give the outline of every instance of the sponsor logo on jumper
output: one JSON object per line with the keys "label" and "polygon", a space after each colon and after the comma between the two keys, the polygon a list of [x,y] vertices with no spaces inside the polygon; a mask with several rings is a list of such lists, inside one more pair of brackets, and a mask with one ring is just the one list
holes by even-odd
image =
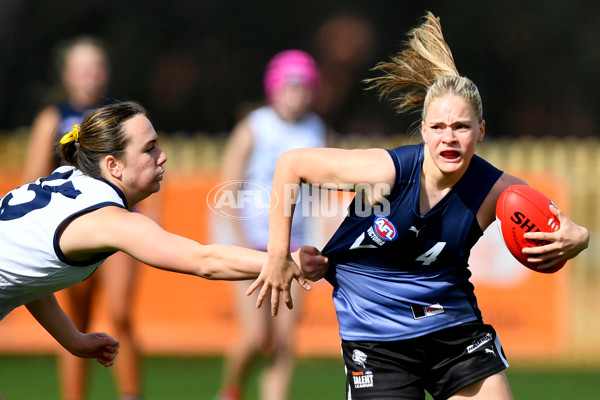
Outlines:
{"label": "sponsor logo on jumper", "polygon": [[385,216],[377,216],[374,221],[374,225],[373,226],[374,230],[378,236],[382,239],[386,241],[394,241],[397,237],[397,232],[395,227],[392,222],[388,220]]}
{"label": "sponsor logo on jumper", "polygon": [[427,306],[411,305],[412,310],[414,319],[419,319],[433,316],[441,314],[445,312],[444,307],[438,303],[430,305]]}
{"label": "sponsor logo on jumper", "polygon": [[366,368],[367,355],[363,352],[359,350],[355,349],[352,355],[352,359],[355,364],[364,368]]}
{"label": "sponsor logo on jumper", "polygon": [[355,388],[361,388],[372,387],[374,386],[373,381],[374,383],[373,375],[372,371],[366,371],[362,372],[354,372],[352,373],[353,383]]}
{"label": "sponsor logo on jumper", "polygon": [[471,353],[476,350],[482,346],[486,343],[492,340],[492,335],[493,334],[489,333],[483,337],[479,339],[473,344],[467,347],[466,349],[468,353]]}
{"label": "sponsor logo on jumper", "polygon": [[367,231],[368,236],[377,244],[381,247],[384,243],[385,245],[385,240],[381,239],[375,232],[373,227],[369,227],[369,228]]}
{"label": "sponsor logo on jumper", "polygon": [[415,233],[415,237],[418,237],[419,233],[423,228],[419,229],[418,230],[415,226],[411,226],[408,230]]}
{"label": "sponsor logo on jumper", "polygon": [[491,349],[487,348],[485,348],[485,352],[487,353],[491,353],[492,355],[496,356],[495,352]]}

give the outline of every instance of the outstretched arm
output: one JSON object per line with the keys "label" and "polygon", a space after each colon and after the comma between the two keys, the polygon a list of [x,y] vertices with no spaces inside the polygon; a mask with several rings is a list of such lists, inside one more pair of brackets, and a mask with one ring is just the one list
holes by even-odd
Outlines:
{"label": "outstretched arm", "polygon": [[119,341],[104,333],[92,333],[86,334],[79,331],[62,309],[58,303],[54,294],[50,294],[29,303],[25,305],[29,311],[42,326],[67,350],[74,355],[84,358],[96,358],[99,363],[107,367],[113,364],[117,355],[119,346]]}
{"label": "outstretched arm", "polygon": [[[258,276],[267,257],[267,253],[237,246],[221,244],[202,245],[195,241],[166,231],[145,215],[115,207],[105,207],[78,217],[68,224],[59,239],[60,247],[66,256],[76,261],[82,261],[97,253],[118,250],[124,251],[145,264],[169,271],[193,275],[215,280],[237,280],[252,279]],[[309,289],[310,285],[302,275],[300,268],[296,267],[292,274],[305,289]],[[317,255],[316,261],[323,260],[323,256]]]}
{"label": "outstretched arm", "polygon": [[571,220],[559,209],[553,205],[549,205],[550,210],[558,219],[560,223],[560,227],[558,231],[549,233],[545,232],[533,232],[525,233],[525,238],[537,241],[541,240],[550,242],[545,246],[523,248],[523,252],[529,256],[527,261],[540,264],[538,269],[542,270],[550,268],[562,260],[573,258],[589,246],[590,232],[585,228],[578,225]]}

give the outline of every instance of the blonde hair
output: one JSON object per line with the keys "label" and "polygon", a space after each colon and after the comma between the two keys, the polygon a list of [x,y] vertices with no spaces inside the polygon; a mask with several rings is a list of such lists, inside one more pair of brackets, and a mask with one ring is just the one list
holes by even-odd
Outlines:
{"label": "blonde hair", "polygon": [[380,62],[372,70],[385,73],[381,76],[364,80],[368,89],[378,90],[380,98],[387,98],[393,103],[398,114],[421,109],[421,117],[424,118],[428,106],[432,100],[451,93],[459,96],[466,100],[472,107],[480,122],[483,120],[483,110],[481,98],[476,85],[469,79],[460,75],[455,65],[452,53],[444,39],[439,18],[434,16],[431,12],[427,12],[422,23],[408,33],[409,38],[405,43],[405,48],[387,62]]}

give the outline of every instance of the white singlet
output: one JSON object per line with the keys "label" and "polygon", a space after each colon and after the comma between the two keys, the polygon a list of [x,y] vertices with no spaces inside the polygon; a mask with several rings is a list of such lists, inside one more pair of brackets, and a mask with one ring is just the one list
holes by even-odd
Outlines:
{"label": "white singlet", "polygon": [[22,186],[6,194],[0,201],[0,319],[4,318],[10,311],[19,306],[72,285],[89,277],[110,254],[101,254],[85,263],[69,260],[62,252],[58,244],[58,233],[63,224],[76,216],[89,211],[108,206],[126,207],[124,195],[118,188],[106,181],[92,178],[71,166],[64,166],[56,169],[50,176]]}
{"label": "white singlet", "polygon": [[[247,218],[242,220],[247,241],[252,248],[265,250],[268,242],[268,212],[261,213],[260,207],[264,207],[268,210],[270,189],[277,160],[282,153],[291,149],[321,147],[325,146],[325,137],[326,127],[321,118],[313,112],[308,112],[300,121],[288,121],[281,119],[272,107],[264,106],[250,113],[247,118],[248,124],[253,134],[253,148],[247,164],[245,179],[253,183],[268,187],[268,191],[255,191],[255,196],[265,197],[246,204],[241,211],[242,216]],[[306,234],[306,220],[296,212],[293,219],[291,241],[292,247],[297,247],[304,243]],[[260,218],[252,218],[256,215],[260,215]]]}

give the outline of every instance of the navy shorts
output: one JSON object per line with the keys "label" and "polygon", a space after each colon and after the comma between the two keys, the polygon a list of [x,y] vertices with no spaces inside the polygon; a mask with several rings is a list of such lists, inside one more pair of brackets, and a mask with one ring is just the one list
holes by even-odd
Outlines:
{"label": "navy shorts", "polygon": [[434,399],[446,399],[468,385],[504,370],[508,365],[498,337],[492,326],[479,322],[471,322],[438,331],[416,338],[392,342],[368,341],[342,341],[342,349],[346,372],[346,398],[354,400],[366,399],[371,400],[388,399],[419,400],[425,399],[425,391],[429,392]]}

